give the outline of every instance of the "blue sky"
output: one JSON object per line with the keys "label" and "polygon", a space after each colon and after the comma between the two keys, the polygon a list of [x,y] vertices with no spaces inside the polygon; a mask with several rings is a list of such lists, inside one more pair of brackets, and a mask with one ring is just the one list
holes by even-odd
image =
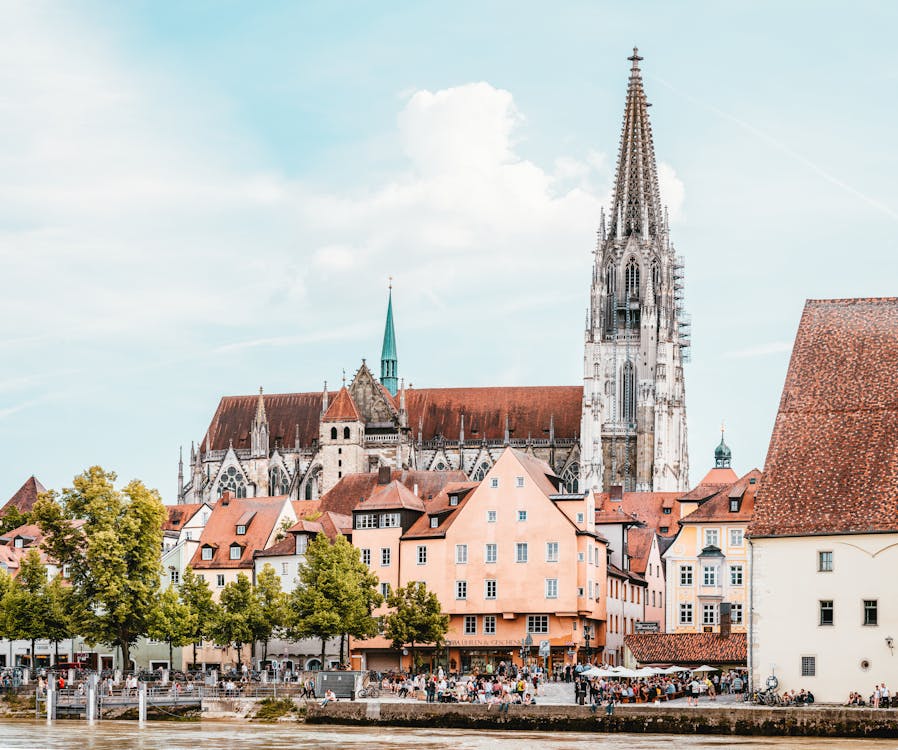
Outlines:
{"label": "blue sky", "polygon": [[693,480],[708,466],[723,418],[737,471],[762,466],[794,335],[805,298],[895,295],[898,278],[894,239],[898,222],[898,153],[894,145],[898,59],[892,39],[898,8],[890,3],[417,3],[81,2],[0,4],[0,244],[5,278],[0,343],[0,497],[7,497],[32,473],[56,488],[94,462],[157,487],[173,502],[178,448],[202,437],[221,394],[315,390],[379,356],[388,275],[394,275],[400,374],[418,386],[577,383],[581,372],[583,324],[598,208],[609,198],[632,44],[640,46],[665,200],[672,207],[672,238],[687,264],[687,305],[693,317],[693,362],[687,368],[687,403]]}

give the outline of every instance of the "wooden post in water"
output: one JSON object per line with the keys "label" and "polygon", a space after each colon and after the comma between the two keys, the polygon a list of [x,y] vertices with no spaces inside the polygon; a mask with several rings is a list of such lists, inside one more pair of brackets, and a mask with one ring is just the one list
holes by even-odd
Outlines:
{"label": "wooden post in water", "polygon": [[49,679],[47,681],[46,708],[47,720],[49,724],[56,719],[57,691],[57,685],[55,680]]}
{"label": "wooden post in water", "polygon": [[141,724],[145,723],[147,718],[147,682],[140,682],[138,692],[138,719]]}
{"label": "wooden post in water", "polygon": [[86,718],[88,722],[94,722],[97,717],[97,680],[98,678],[96,674],[93,674],[88,677],[86,696]]}

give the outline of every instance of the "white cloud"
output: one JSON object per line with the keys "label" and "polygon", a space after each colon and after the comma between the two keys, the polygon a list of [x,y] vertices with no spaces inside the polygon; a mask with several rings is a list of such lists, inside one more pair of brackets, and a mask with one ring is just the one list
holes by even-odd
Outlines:
{"label": "white cloud", "polygon": [[658,163],[658,172],[659,186],[662,202],[668,208],[669,216],[672,221],[680,218],[685,197],[685,187],[672,166],[662,161]]}

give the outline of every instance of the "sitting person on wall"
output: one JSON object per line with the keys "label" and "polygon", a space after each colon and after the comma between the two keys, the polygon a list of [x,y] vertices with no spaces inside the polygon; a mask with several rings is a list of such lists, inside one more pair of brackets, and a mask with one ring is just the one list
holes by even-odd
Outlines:
{"label": "sitting person on wall", "polygon": [[320,704],[321,708],[322,707],[326,706],[329,702],[338,700],[335,694],[329,687],[325,693],[324,697]]}

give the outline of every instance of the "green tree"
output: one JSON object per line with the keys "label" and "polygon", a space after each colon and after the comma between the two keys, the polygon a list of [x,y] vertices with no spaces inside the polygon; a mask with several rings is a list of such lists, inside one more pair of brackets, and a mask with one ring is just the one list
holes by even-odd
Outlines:
{"label": "green tree", "polygon": [[6,629],[9,639],[30,640],[30,666],[35,668],[35,641],[48,635],[49,605],[47,569],[40,559],[40,554],[37,549],[30,549],[21,560],[18,575],[11,583],[3,600],[3,609],[6,622]]}
{"label": "green tree", "polygon": [[32,518],[31,514],[21,512],[16,506],[11,506],[9,510],[0,518],[0,534],[4,534],[9,531],[32,522]]}
{"label": "green tree", "polygon": [[75,634],[76,630],[74,626],[73,610],[74,606],[71,589],[63,581],[62,574],[57,574],[47,587],[48,607],[47,605],[48,617],[45,637],[53,643],[55,654],[55,661],[59,662],[59,643]]}
{"label": "green tree", "polygon": [[415,649],[417,644],[441,644],[448,630],[450,618],[442,613],[440,603],[435,593],[428,591],[424,583],[413,581],[391,593],[387,599],[387,604],[393,610],[382,618],[386,637],[392,641],[393,647],[399,649],[408,644],[411,650],[412,664],[417,666]]}
{"label": "green tree", "polygon": [[73,479],[73,487],[64,489],[60,497],[53,491],[40,498],[32,511],[45,536],[44,547],[59,564],[69,566],[74,609],[79,613],[79,629],[89,643],[107,643],[121,647],[125,670],[130,668],[130,649],[135,640],[147,632],[148,617],[157,596],[161,572],[162,524],[167,515],[158,492],[147,488],[139,480],[133,480],[120,491],[114,487],[116,475],[95,465]]}
{"label": "green tree", "polygon": [[321,663],[324,667],[327,640],[338,635],[350,635],[357,638],[371,637],[379,632],[379,624],[370,612],[383,600],[377,590],[378,578],[361,562],[358,551],[342,535],[338,535],[332,544],[324,534],[318,534],[308,545],[304,561],[299,570],[299,585],[290,595],[288,602],[288,632],[292,638],[314,637],[321,640]]}
{"label": "green tree", "polygon": [[197,657],[196,652],[198,644],[210,636],[217,616],[217,606],[213,599],[209,585],[203,576],[195,573],[192,568],[187,567],[183,576],[180,587],[181,600],[189,609],[193,626],[191,641],[193,648],[193,665],[196,669]]}
{"label": "green tree", "polygon": [[241,572],[236,579],[225,586],[220,595],[217,616],[213,624],[211,634],[215,643],[220,646],[234,647],[237,651],[237,666],[239,671],[242,665],[242,647],[253,642],[257,602],[252,584],[246,574]]}
{"label": "green tree", "polygon": [[257,601],[256,616],[254,620],[254,641],[260,641],[263,645],[263,652],[262,659],[267,661],[269,639],[284,626],[286,614],[286,596],[281,589],[281,581],[275,570],[271,564],[266,563],[257,576],[255,587],[255,596]]}
{"label": "green tree", "polygon": [[182,601],[177,589],[170,585],[160,596],[153,608],[148,619],[148,625],[147,634],[151,639],[166,642],[169,647],[169,662],[170,668],[174,668],[173,657],[173,648],[185,646],[191,644],[195,629],[195,616],[188,605]]}

